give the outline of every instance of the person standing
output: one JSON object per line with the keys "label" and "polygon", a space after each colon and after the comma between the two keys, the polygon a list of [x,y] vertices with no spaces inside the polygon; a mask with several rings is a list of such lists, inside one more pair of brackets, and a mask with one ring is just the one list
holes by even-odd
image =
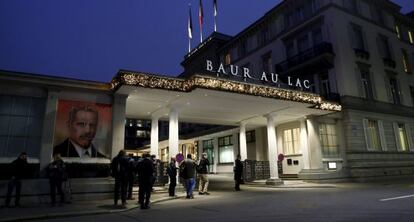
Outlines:
{"label": "person standing", "polygon": [[175,195],[175,189],[177,181],[177,172],[176,161],[175,157],[171,157],[170,163],[169,164],[167,168],[167,173],[169,177],[170,181],[169,188],[169,195],[170,197],[174,197]]}
{"label": "person standing", "polygon": [[125,155],[125,151],[121,150],[116,157],[114,157],[111,163],[111,169],[112,175],[115,179],[114,198],[114,203],[115,207],[118,203],[119,197],[120,192],[121,192],[121,196],[122,206],[126,206],[126,196],[127,190],[128,172],[129,164],[128,159]]}
{"label": "person standing", "polygon": [[18,158],[11,163],[11,168],[10,168],[12,176],[11,179],[8,184],[7,194],[5,202],[5,207],[10,207],[11,198],[11,194],[13,193],[14,188],[16,189],[15,194],[16,192],[15,199],[15,206],[18,207],[20,206],[20,196],[22,184],[21,179],[24,178],[25,173],[28,167],[27,157],[27,153],[26,152],[22,152],[18,157]]}
{"label": "person standing", "polygon": [[50,192],[51,202],[52,206],[55,206],[56,202],[56,189],[60,197],[60,203],[61,205],[64,201],[65,197],[62,188],[62,184],[63,182],[66,178],[65,165],[59,153],[54,154],[54,160],[49,165],[48,170],[49,176]]}
{"label": "person standing", "polygon": [[207,153],[203,153],[200,161],[198,166],[197,167],[199,170],[198,174],[199,176],[199,195],[209,195],[208,190],[209,181],[208,176],[208,167],[210,164],[208,159],[207,158]]}
{"label": "person standing", "polygon": [[235,162],[234,171],[235,189],[237,191],[241,191],[240,186],[240,185],[242,182],[243,167],[243,163],[241,161],[241,157],[239,153]]}
{"label": "person standing", "polygon": [[133,189],[136,172],[136,162],[133,156],[133,154],[130,154],[128,157],[128,175],[127,184],[127,199],[130,200],[134,200],[133,195]]}
{"label": "person standing", "polygon": [[151,194],[153,181],[153,177],[154,167],[153,162],[150,158],[150,154],[144,154],[143,159],[143,160],[138,163],[138,170],[139,192],[139,198],[138,203],[140,204],[140,208],[143,209],[148,209],[151,207],[149,206]]}
{"label": "person standing", "polygon": [[181,163],[183,166],[185,172],[184,173],[186,176],[186,194],[187,192],[186,198],[189,199],[193,199],[193,191],[195,187],[195,169],[197,164],[195,162],[192,158],[192,156],[191,154],[187,154],[187,158],[183,161]]}
{"label": "person standing", "polygon": [[151,160],[153,164],[153,174],[151,188],[152,193],[154,190],[154,188],[153,188],[157,178],[157,164],[158,162],[156,158],[156,155],[151,155],[150,158],[151,156]]}

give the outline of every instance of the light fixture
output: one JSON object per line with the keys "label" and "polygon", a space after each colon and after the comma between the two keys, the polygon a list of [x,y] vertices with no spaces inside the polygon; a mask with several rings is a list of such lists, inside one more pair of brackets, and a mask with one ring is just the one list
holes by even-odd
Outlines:
{"label": "light fixture", "polygon": [[337,163],[335,162],[328,162],[328,170],[336,170],[337,168]]}

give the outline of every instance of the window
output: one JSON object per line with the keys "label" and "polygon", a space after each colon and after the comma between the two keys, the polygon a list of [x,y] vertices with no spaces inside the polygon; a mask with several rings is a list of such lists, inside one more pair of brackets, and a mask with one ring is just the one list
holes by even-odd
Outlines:
{"label": "window", "polygon": [[396,33],[398,38],[401,39],[401,26],[398,24],[396,24],[395,27]]}
{"label": "window", "polygon": [[284,153],[285,155],[300,154],[299,142],[300,130],[299,128],[296,128],[292,129],[288,129],[283,131],[283,147]]}
{"label": "window", "polygon": [[384,58],[391,59],[392,58],[391,53],[389,42],[387,37],[382,35],[379,35],[378,39],[379,47],[380,52],[383,59]]}
{"label": "window", "polygon": [[391,95],[391,102],[395,104],[401,104],[399,92],[399,89],[397,81],[394,77],[390,77],[392,78],[389,78],[389,87]]}
{"label": "window", "polygon": [[218,138],[218,146],[219,156],[219,163],[233,163],[234,161],[234,154],[233,149],[232,136],[230,135],[231,136],[222,137]]}
{"label": "window", "polygon": [[375,120],[365,119],[363,121],[365,136],[367,148],[369,150],[376,151],[380,151],[382,146],[381,147],[380,131],[379,122]]}
{"label": "window", "polygon": [[294,44],[293,41],[291,41],[286,43],[285,42],[286,51],[286,55],[288,59],[294,56],[295,54]]}
{"label": "window", "polygon": [[326,157],[339,157],[336,129],[334,124],[319,124],[319,133],[322,150],[323,156]]}
{"label": "window", "polygon": [[298,51],[299,53],[303,52],[309,48],[308,37],[307,35],[305,35],[301,36],[298,40]]}
{"label": "window", "polygon": [[411,31],[408,31],[409,39],[410,43],[413,44],[414,44],[414,35],[413,31],[409,30]]}
{"label": "window", "polygon": [[312,34],[313,46],[319,45],[319,44],[323,42],[322,32],[321,28],[318,28],[314,30],[313,29]]}
{"label": "window", "polygon": [[344,7],[351,11],[351,12],[358,13],[357,2],[357,0],[343,0]]}
{"label": "window", "polygon": [[0,157],[15,157],[23,150],[27,152],[30,157],[38,157],[41,149],[41,140],[46,101],[45,99],[41,98],[28,97],[18,96],[0,95]]}
{"label": "window", "polygon": [[329,96],[330,92],[331,92],[330,87],[329,81],[329,77],[328,73],[323,73],[325,74],[321,74],[320,79],[320,94],[325,97]]}
{"label": "window", "polygon": [[225,65],[230,65],[231,63],[231,55],[229,51],[225,56]]}
{"label": "window", "polygon": [[410,86],[410,91],[412,103],[413,107],[414,107],[414,86]]}
{"label": "window", "polygon": [[257,40],[258,40],[258,45],[261,46],[263,45],[268,41],[269,37],[269,30],[267,26],[263,28],[262,28],[259,33]]}
{"label": "window", "polygon": [[365,67],[360,67],[361,81],[363,89],[363,93],[364,93],[363,97],[366,99],[372,100],[374,98],[373,93],[372,85],[370,76],[369,69]]}
{"label": "window", "polygon": [[272,71],[272,62],[271,53],[269,52],[262,56],[262,67],[263,71],[267,73],[271,73]]}
{"label": "window", "polygon": [[371,5],[371,15],[373,20],[378,23],[382,25],[384,24],[384,20],[383,16],[382,11],[381,9],[374,5]]}
{"label": "window", "polygon": [[408,60],[408,55],[406,50],[404,49],[402,49],[402,59],[404,71],[407,73],[411,73],[411,67]]}
{"label": "window", "polygon": [[354,49],[365,50],[364,38],[363,36],[362,27],[357,25],[352,25],[352,33],[353,45]]}
{"label": "window", "polygon": [[[207,158],[209,161],[211,166],[212,165],[214,164],[214,149],[213,140],[211,139],[209,140],[204,140],[202,141],[203,145],[203,152],[206,153],[207,153]],[[209,168],[210,172],[212,169],[210,166]]]}
{"label": "window", "polygon": [[395,136],[397,146],[397,150],[400,151],[408,151],[409,149],[409,144],[408,140],[406,127],[404,123],[398,123],[394,122],[393,124]]}
{"label": "window", "polygon": [[246,143],[252,143],[256,141],[255,138],[256,140],[255,135],[255,131],[253,130],[251,131],[246,132]]}

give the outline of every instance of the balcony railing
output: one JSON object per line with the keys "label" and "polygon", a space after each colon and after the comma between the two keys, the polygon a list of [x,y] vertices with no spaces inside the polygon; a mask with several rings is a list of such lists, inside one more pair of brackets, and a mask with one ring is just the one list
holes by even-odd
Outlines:
{"label": "balcony railing", "polygon": [[370,53],[363,49],[354,49],[355,55],[359,58],[360,58],[364,59],[369,60],[370,56]]}
{"label": "balcony railing", "polygon": [[332,44],[331,44],[327,42],[323,42],[323,43],[317,45],[294,56],[290,58],[283,62],[276,64],[275,68],[276,72],[281,73],[288,71],[290,69],[305,63],[319,56],[326,54],[330,54],[334,55],[333,50]]}

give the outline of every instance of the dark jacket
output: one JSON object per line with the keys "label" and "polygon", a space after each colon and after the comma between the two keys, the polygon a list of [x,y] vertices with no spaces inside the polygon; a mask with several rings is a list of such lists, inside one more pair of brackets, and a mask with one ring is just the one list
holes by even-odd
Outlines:
{"label": "dark jacket", "polygon": [[[65,141],[60,144],[56,145],[53,150],[53,155],[57,153],[58,153],[63,157],[79,157],[78,153],[77,153],[76,149],[73,145],[69,140],[70,139],[66,139]],[[106,158],[106,156],[96,150],[92,143],[91,153],[90,155],[91,157]]]}
{"label": "dark jacket", "polygon": [[21,159],[22,158],[18,158],[12,162],[11,165],[11,176],[18,180],[19,180],[25,177],[27,174],[28,163],[27,160]]}
{"label": "dark jacket", "polygon": [[208,167],[210,164],[208,159],[201,159],[199,165],[197,167],[199,175],[200,174],[208,174]]}
{"label": "dark jacket", "polygon": [[175,162],[170,162],[168,165],[167,169],[167,173],[169,177],[174,178],[176,178],[177,174],[177,168],[175,164]]}
{"label": "dark jacket", "polygon": [[64,160],[58,159],[49,164],[48,171],[48,175],[50,179],[55,180],[63,180],[67,179],[66,176]]}
{"label": "dark jacket", "polygon": [[236,180],[240,180],[242,178],[243,170],[243,165],[241,161],[242,160],[236,159],[234,169],[234,179]]}
{"label": "dark jacket", "polygon": [[116,179],[125,179],[128,177],[129,169],[129,158],[125,156],[122,156],[118,155],[112,159],[111,166],[111,175]]}
{"label": "dark jacket", "polygon": [[144,158],[143,160],[139,162],[137,168],[139,184],[145,184],[147,185],[152,183],[154,168],[153,161],[147,158]]}
{"label": "dark jacket", "polygon": [[195,178],[195,176],[196,164],[194,160],[186,158],[181,164],[185,171],[186,179]]}

